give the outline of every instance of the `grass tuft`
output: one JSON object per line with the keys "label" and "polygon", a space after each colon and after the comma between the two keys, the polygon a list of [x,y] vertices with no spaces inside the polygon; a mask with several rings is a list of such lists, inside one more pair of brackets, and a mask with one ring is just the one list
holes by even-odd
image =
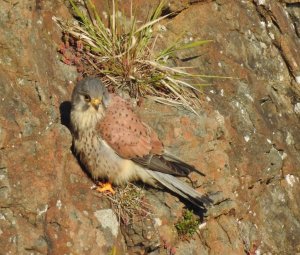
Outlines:
{"label": "grass tuft", "polygon": [[73,0],[69,0],[76,15],[78,21],[74,23],[67,22],[57,18],[53,18],[63,31],[64,37],[64,43],[59,50],[63,55],[62,60],[67,64],[72,64],[77,66],[78,70],[83,76],[88,75],[99,76],[106,85],[111,86],[128,91],[132,97],[138,98],[147,96],[159,102],[175,106],[182,105],[197,114],[196,109],[199,105],[199,101],[196,94],[200,92],[201,87],[208,84],[191,84],[197,78],[201,78],[214,77],[204,75],[194,74],[187,72],[187,68],[171,67],[168,65],[178,51],[197,47],[211,42],[211,40],[201,40],[185,43],[182,37],[176,40],[173,44],[158,52],[154,50],[158,36],[154,34],[154,26],[163,19],[167,18],[170,14],[162,16],[162,12],[165,5],[164,1],[160,2],[158,6],[154,9],[147,19],[144,24],[140,24],[133,14],[132,5],[130,17],[126,17],[118,8],[118,1],[111,0],[111,10],[106,20],[100,16],[91,0],[84,0],[86,12],[79,8]]}
{"label": "grass tuft", "polygon": [[142,189],[131,183],[129,183],[124,187],[116,187],[116,194],[106,193],[101,193],[101,195],[107,198],[111,201],[113,209],[118,216],[120,223],[121,221],[126,225],[132,224],[133,220],[138,220],[138,219],[142,220],[152,215],[151,209],[151,205],[146,201],[144,193]]}

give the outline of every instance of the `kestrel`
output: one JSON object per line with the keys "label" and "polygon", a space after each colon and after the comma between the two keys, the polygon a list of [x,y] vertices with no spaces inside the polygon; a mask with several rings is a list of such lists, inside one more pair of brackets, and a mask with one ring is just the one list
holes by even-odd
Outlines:
{"label": "kestrel", "polygon": [[155,131],[140,120],[136,113],[134,113],[130,104],[118,95],[110,94],[98,78],[85,78],[77,83],[73,91],[72,98],[71,121],[73,136],[74,148],[81,161],[95,180],[100,179],[104,179],[116,185],[120,185],[129,182],[140,180],[155,187],[162,186],[170,190],[201,208],[208,205],[212,202],[207,195],[202,195],[187,184],[173,176],[186,176],[193,171],[200,172],[190,165],[182,161],[165,150]]}

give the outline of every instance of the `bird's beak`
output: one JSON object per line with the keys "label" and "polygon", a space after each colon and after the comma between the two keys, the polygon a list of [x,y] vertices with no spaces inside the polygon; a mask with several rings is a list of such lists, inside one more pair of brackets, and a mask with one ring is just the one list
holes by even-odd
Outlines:
{"label": "bird's beak", "polygon": [[101,103],[102,102],[101,99],[96,98],[92,98],[91,100],[91,104],[97,111],[99,107],[99,106]]}

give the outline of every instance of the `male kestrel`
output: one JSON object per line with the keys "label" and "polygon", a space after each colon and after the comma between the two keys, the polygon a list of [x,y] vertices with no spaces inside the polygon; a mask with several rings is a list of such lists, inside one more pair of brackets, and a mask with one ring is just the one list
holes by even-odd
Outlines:
{"label": "male kestrel", "polygon": [[140,180],[155,187],[163,186],[200,207],[209,205],[211,202],[207,195],[202,195],[187,184],[172,176],[186,176],[192,171],[197,171],[194,167],[183,162],[176,157],[165,151],[163,145],[154,130],[141,121],[133,111],[129,103],[119,96],[113,94],[109,94],[107,90],[100,80],[95,78],[86,78],[78,82],[73,91],[72,98],[71,120],[73,136],[74,147],[80,159],[95,180],[100,179],[105,179],[114,184],[119,185],[128,182]]}

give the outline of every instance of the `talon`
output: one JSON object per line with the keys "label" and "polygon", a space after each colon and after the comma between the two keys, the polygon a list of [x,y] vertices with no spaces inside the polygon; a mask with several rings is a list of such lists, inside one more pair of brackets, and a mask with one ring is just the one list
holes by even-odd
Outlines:
{"label": "talon", "polygon": [[96,189],[98,192],[105,192],[107,191],[113,194],[115,194],[115,191],[112,187],[111,183],[102,183],[104,184],[100,184],[102,185]]}

